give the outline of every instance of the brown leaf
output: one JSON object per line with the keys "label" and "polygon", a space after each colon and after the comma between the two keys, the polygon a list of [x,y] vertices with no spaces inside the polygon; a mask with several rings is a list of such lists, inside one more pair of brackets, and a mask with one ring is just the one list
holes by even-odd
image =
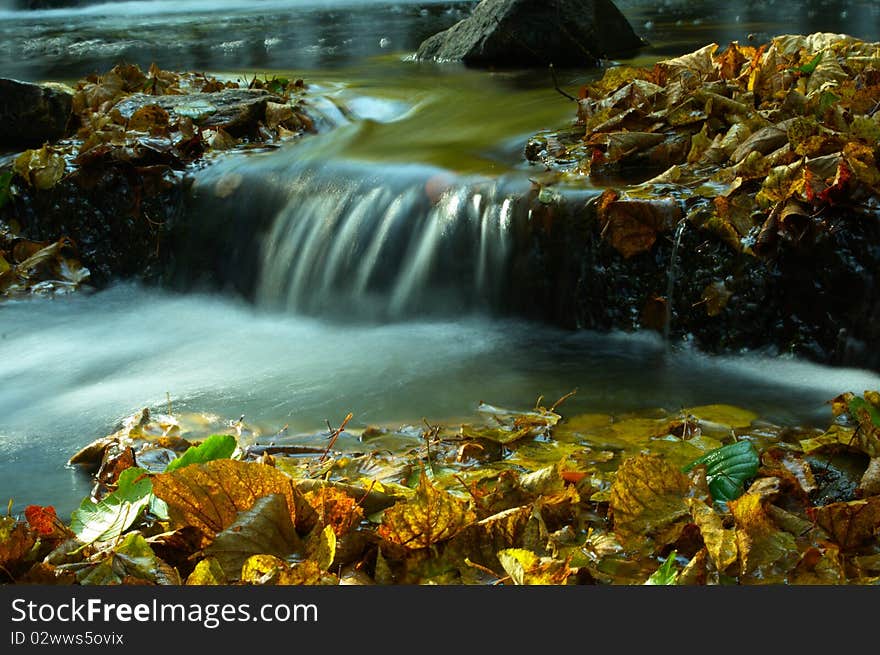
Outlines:
{"label": "brown leaf", "polygon": [[0,566],[8,569],[18,564],[36,542],[36,536],[27,524],[18,522],[10,516],[0,517]]}
{"label": "brown leaf", "polygon": [[762,493],[754,493],[749,492],[728,504],[736,524],[736,536],[740,559],[741,570],[743,574],[758,577],[764,577],[772,574],[789,570],[797,559],[798,555],[794,538],[790,533],[780,530],[766,510],[764,505],[766,495]]}
{"label": "brown leaf", "polygon": [[647,537],[653,538],[659,546],[675,540],[689,512],[685,499],[689,489],[689,479],[658,455],[640,454],[626,460],[619,469],[611,489],[610,507],[614,521],[614,530],[622,541],[640,541]]}
{"label": "brown leaf", "polygon": [[397,504],[385,511],[378,533],[383,538],[411,549],[424,548],[452,537],[462,529],[474,521],[475,515],[469,508],[467,503],[432,485],[423,470],[416,495],[411,499]]}
{"label": "brown leaf", "polygon": [[359,524],[363,517],[363,511],[356,500],[346,493],[337,488],[327,486],[323,486],[305,494],[305,499],[317,514],[319,526],[332,526],[335,536],[341,536],[348,532]]}
{"label": "brown leaf", "polygon": [[834,503],[820,507],[812,508],[809,512],[810,517],[831,536],[833,540],[844,550],[852,550],[871,540],[876,538],[877,531],[880,526],[880,496],[873,496],[867,499]]}
{"label": "brown leaf", "polygon": [[291,519],[295,522],[298,493],[291,478],[277,469],[265,465],[226,459],[221,459],[202,464],[186,466],[169,473],[160,474],[153,477],[153,493],[168,504],[170,518],[174,527],[193,526],[201,530],[204,535],[203,546],[236,520],[238,513],[252,508],[257,499],[273,494],[281,494],[286,500]]}
{"label": "brown leaf", "polygon": [[877,496],[880,495],[880,457],[872,457],[866,470],[862,477],[857,490],[861,497]]}
{"label": "brown leaf", "polygon": [[660,232],[670,231],[682,217],[682,210],[677,200],[664,198],[655,200],[623,199],[600,202],[598,214],[603,235],[620,254],[628,258],[640,253],[650,251],[654,245]]}

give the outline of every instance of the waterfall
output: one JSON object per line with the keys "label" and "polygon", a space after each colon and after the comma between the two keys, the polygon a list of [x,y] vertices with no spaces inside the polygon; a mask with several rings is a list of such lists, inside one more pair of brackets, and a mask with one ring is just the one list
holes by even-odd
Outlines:
{"label": "waterfall", "polygon": [[[522,183],[495,179],[458,177],[442,170],[423,166],[295,163],[276,155],[260,162],[246,161],[219,164],[203,172],[196,185],[196,202],[188,220],[197,222],[181,255],[186,267],[199,270],[254,299],[259,306],[304,314],[342,316],[382,320],[486,310],[497,307],[504,291],[513,245],[513,222],[527,219],[527,208],[522,199]],[[201,251],[201,261],[194,261],[192,254]]]}

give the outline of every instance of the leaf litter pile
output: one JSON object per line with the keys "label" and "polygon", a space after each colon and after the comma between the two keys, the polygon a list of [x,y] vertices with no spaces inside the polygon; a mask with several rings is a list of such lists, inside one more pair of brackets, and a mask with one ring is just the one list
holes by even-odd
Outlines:
{"label": "leaf litter pile", "polygon": [[[763,257],[772,255],[781,242],[796,242],[812,229],[822,229],[824,217],[832,210],[844,210],[855,220],[875,220],[880,201],[880,172],[877,161],[880,138],[880,45],[837,34],[782,35],[759,47],[734,42],[721,49],[716,43],[645,69],[623,66],[608,68],[602,79],[581,88],[576,125],[571,130],[534,136],[526,148],[527,157],[572,180],[589,177],[605,186],[623,186],[607,189],[597,204],[602,235],[626,258],[651,250],[661,232],[671,231],[683,218],[693,227],[715,235],[738,253]],[[719,312],[726,300],[725,288],[706,289],[707,311]],[[654,176],[638,185],[617,185],[617,181]]]}
{"label": "leaf litter pile", "polygon": [[[224,80],[200,73],[178,73],[159,69],[154,63],[146,73],[134,64],[119,64],[103,75],[91,75],[65,91],[72,95],[71,129],[73,136],[20,153],[5,170],[0,167],[0,211],[20,197],[48,192],[66,180],[73,183],[73,192],[83,196],[111,171],[120,171],[137,190],[132,215],[143,215],[143,200],[172,184],[171,179],[222,151],[272,147],[316,130],[308,111],[307,88],[303,81],[276,77]],[[52,241],[35,241],[21,236],[22,229],[14,209],[7,215],[0,214],[0,299],[33,294],[48,295],[73,292],[90,281],[91,271],[82,264],[75,240],[67,233]],[[112,220],[122,222],[124,217],[115,215]]]}
{"label": "leaf litter pile", "polygon": [[878,584],[880,573],[880,392],[840,395],[831,402],[832,421],[828,429],[779,427],[733,405],[707,405],[669,413],[659,410],[620,415],[584,414],[563,418],[557,405],[516,412],[481,403],[477,423],[347,429],[351,414],[338,426],[316,435],[259,434],[240,420],[224,424],[214,417],[137,412],[116,432],[84,447],[70,461],[94,473],[94,489],[65,524],[52,507],[28,506],[23,517],[0,517],[0,572],[8,582],[49,584],[270,585],[331,584],[644,584],[707,585],[730,584]]}

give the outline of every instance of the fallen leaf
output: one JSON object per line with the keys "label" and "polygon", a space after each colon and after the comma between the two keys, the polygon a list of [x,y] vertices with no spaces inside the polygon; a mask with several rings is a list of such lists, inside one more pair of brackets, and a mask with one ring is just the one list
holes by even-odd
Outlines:
{"label": "fallen leaf", "polygon": [[567,562],[541,557],[528,550],[515,548],[500,551],[497,555],[499,561],[515,585],[565,585],[572,572]]}
{"label": "fallen leaf", "polygon": [[741,571],[743,575],[759,578],[768,577],[775,573],[788,571],[798,559],[798,554],[794,536],[787,532],[780,530],[765,509],[762,495],[758,493],[746,493],[728,505],[736,524],[736,538],[739,554]]}
{"label": "fallen leaf", "polygon": [[808,510],[810,517],[845,551],[852,550],[876,538],[877,532],[880,527],[880,496],[873,496],[867,499],[858,500],[847,502],[837,502]]}
{"label": "fallen leaf", "polygon": [[705,466],[709,488],[714,500],[719,501],[729,501],[739,497],[744,492],[744,483],[756,475],[760,465],[760,457],[751,442],[746,439],[714,450],[689,463],[683,470],[687,472],[697,466]]}
{"label": "fallen leaf", "polygon": [[115,539],[128,529],[140,516],[150,503],[153,487],[151,479],[145,470],[135,467],[124,469],[119,476],[116,490],[95,504],[88,496],[82,502],[79,508],[72,513],[71,528],[78,538],[85,543]]}
{"label": "fallen leaf", "polygon": [[290,477],[272,467],[261,464],[225,459],[200,464],[193,464],[168,473],[157,474],[153,479],[153,490],[155,495],[167,503],[172,525],[178,527],[190,525],[201,530],[204,534],[203,545],[207,545],[216,535],[233,524],[240,512],[251,509],[259,498],[278,493],[285,498],[292,522],[296,520],[297,497],[301,496]]}
{"label": "fallen leaf", "polygon": [[377,533],[383,538],[411,549],[423,548],[450,538],[475,520],[475,515],[469,508],[467,503],[432,485],[422,470],[415,498],[398,503],[385,511]]}
{"label": "fallen leaf", "polygon": [[722,518],[716,513],[714,509],[698,499],[688,497],[687,502],[694,522],[700,530],[708,554],[711,558],[716,569],[720,572],[724,572],[730,566],[737,561],[739,555],[735,530],[724,528]]}
{"label": "fallen leaf", "polygon": [[227,580],[224,571],[216,559],[212,557],[206,557],[198,562],[191,574],[187,578],[185,584],[190,585],[206,586],[213,585],[227,585]]}
{"label": "fallen leaf", "polygon": [[677,528],[682,527],[682,520],[690,514],[685,500],[689,487],[688,478],[660,457],[655,455],[640,454],[624,461],[618,470],[611,490],[610,509],[613,517],[615,533],[624,541],[637,542],[647,537],[654,539],[659,547],[677,539]]}
{"label": "fallen leaf", "polygon": [[216,559],[228,580],[236,580],[242,569],[244,562],[253,555],[264,554],[274,555],[283,558],[297,551],[301,546],[292,521],[291,514],[284,496],[276,493],[258,498],[251,508],[239,512],[233,522],[225,529],[217,534],[210,545],[205,549],[205,553]]}

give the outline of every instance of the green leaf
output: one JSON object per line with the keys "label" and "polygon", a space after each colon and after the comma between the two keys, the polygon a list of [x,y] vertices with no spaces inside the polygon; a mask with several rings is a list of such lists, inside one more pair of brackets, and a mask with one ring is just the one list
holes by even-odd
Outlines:
{"label": "green leaf", "polygon": [[707,472],[707,479],[710,491],[715,501],[729,501],[737,498],[743,494],[745,481],[755,476],[760,465],[760,456],[750,441],[743,440],[736,443],[713,450],[692,462],[682,469],[685,473],[697,466],[705,464]]}
{"label": "green leaf", "polygon": [[880,411],[870,403],[861,397],[853,397],[848,404],[849,413],[859,421],[860,424],[863,428],[872,427],[868,424],[873,424],[873,428],[880,429]]}
{"label": "green leaf", "polygon": [[93,567],[79,571],[78,578],[81,585],[104,586],[122,583],[127,578],[135,578],[162,585],[180,585],[180,579],[176,570],[157,557],[141,533],[134,532],[126,536],[122,542],[107,554],[106,558],[100,561]]}
{"label": "green leaf", "polygon": [[232,435],[223,435],[217,434],[209,437],[199,445],[190,447],[178,458],[169,463],[165,470],[165,474],[192,464],[199,464],[215,460],[229,458],[233,453],[237,445],[236,438]]}
{"label": "green leaf", "polygon": [[90,498],[85,498],[78,509],[72,513],[71,528],[79,539],[85,543],[109,540],[119,536],[135,522],[145,508],[149,505],[152,498],[152,482],[147,471],[136,467],[132,467],[123,471],[118,478],[118,489],[97,503],[92,502]]}
{"label": "green leaf", "polygon": [[813,73],[818,65],[822,59],[823,53],[819,52],[812,60],[803,66],[797,67],[790,69],[791,71],[805,75],[809,75]]}
{"label": "green leaf", "polygon": [[10,189],[13,172],[10,170],[0,175],[0,209],[8,203],[11,198],[11,191]]}
{"label": "green leaf", "polygon": [[676,551],[672,551],[660,568],[652,574],[644,584],[650,586],[661,586],[676,585],[680,572],[675,568],[674,564],[677,553]]}

